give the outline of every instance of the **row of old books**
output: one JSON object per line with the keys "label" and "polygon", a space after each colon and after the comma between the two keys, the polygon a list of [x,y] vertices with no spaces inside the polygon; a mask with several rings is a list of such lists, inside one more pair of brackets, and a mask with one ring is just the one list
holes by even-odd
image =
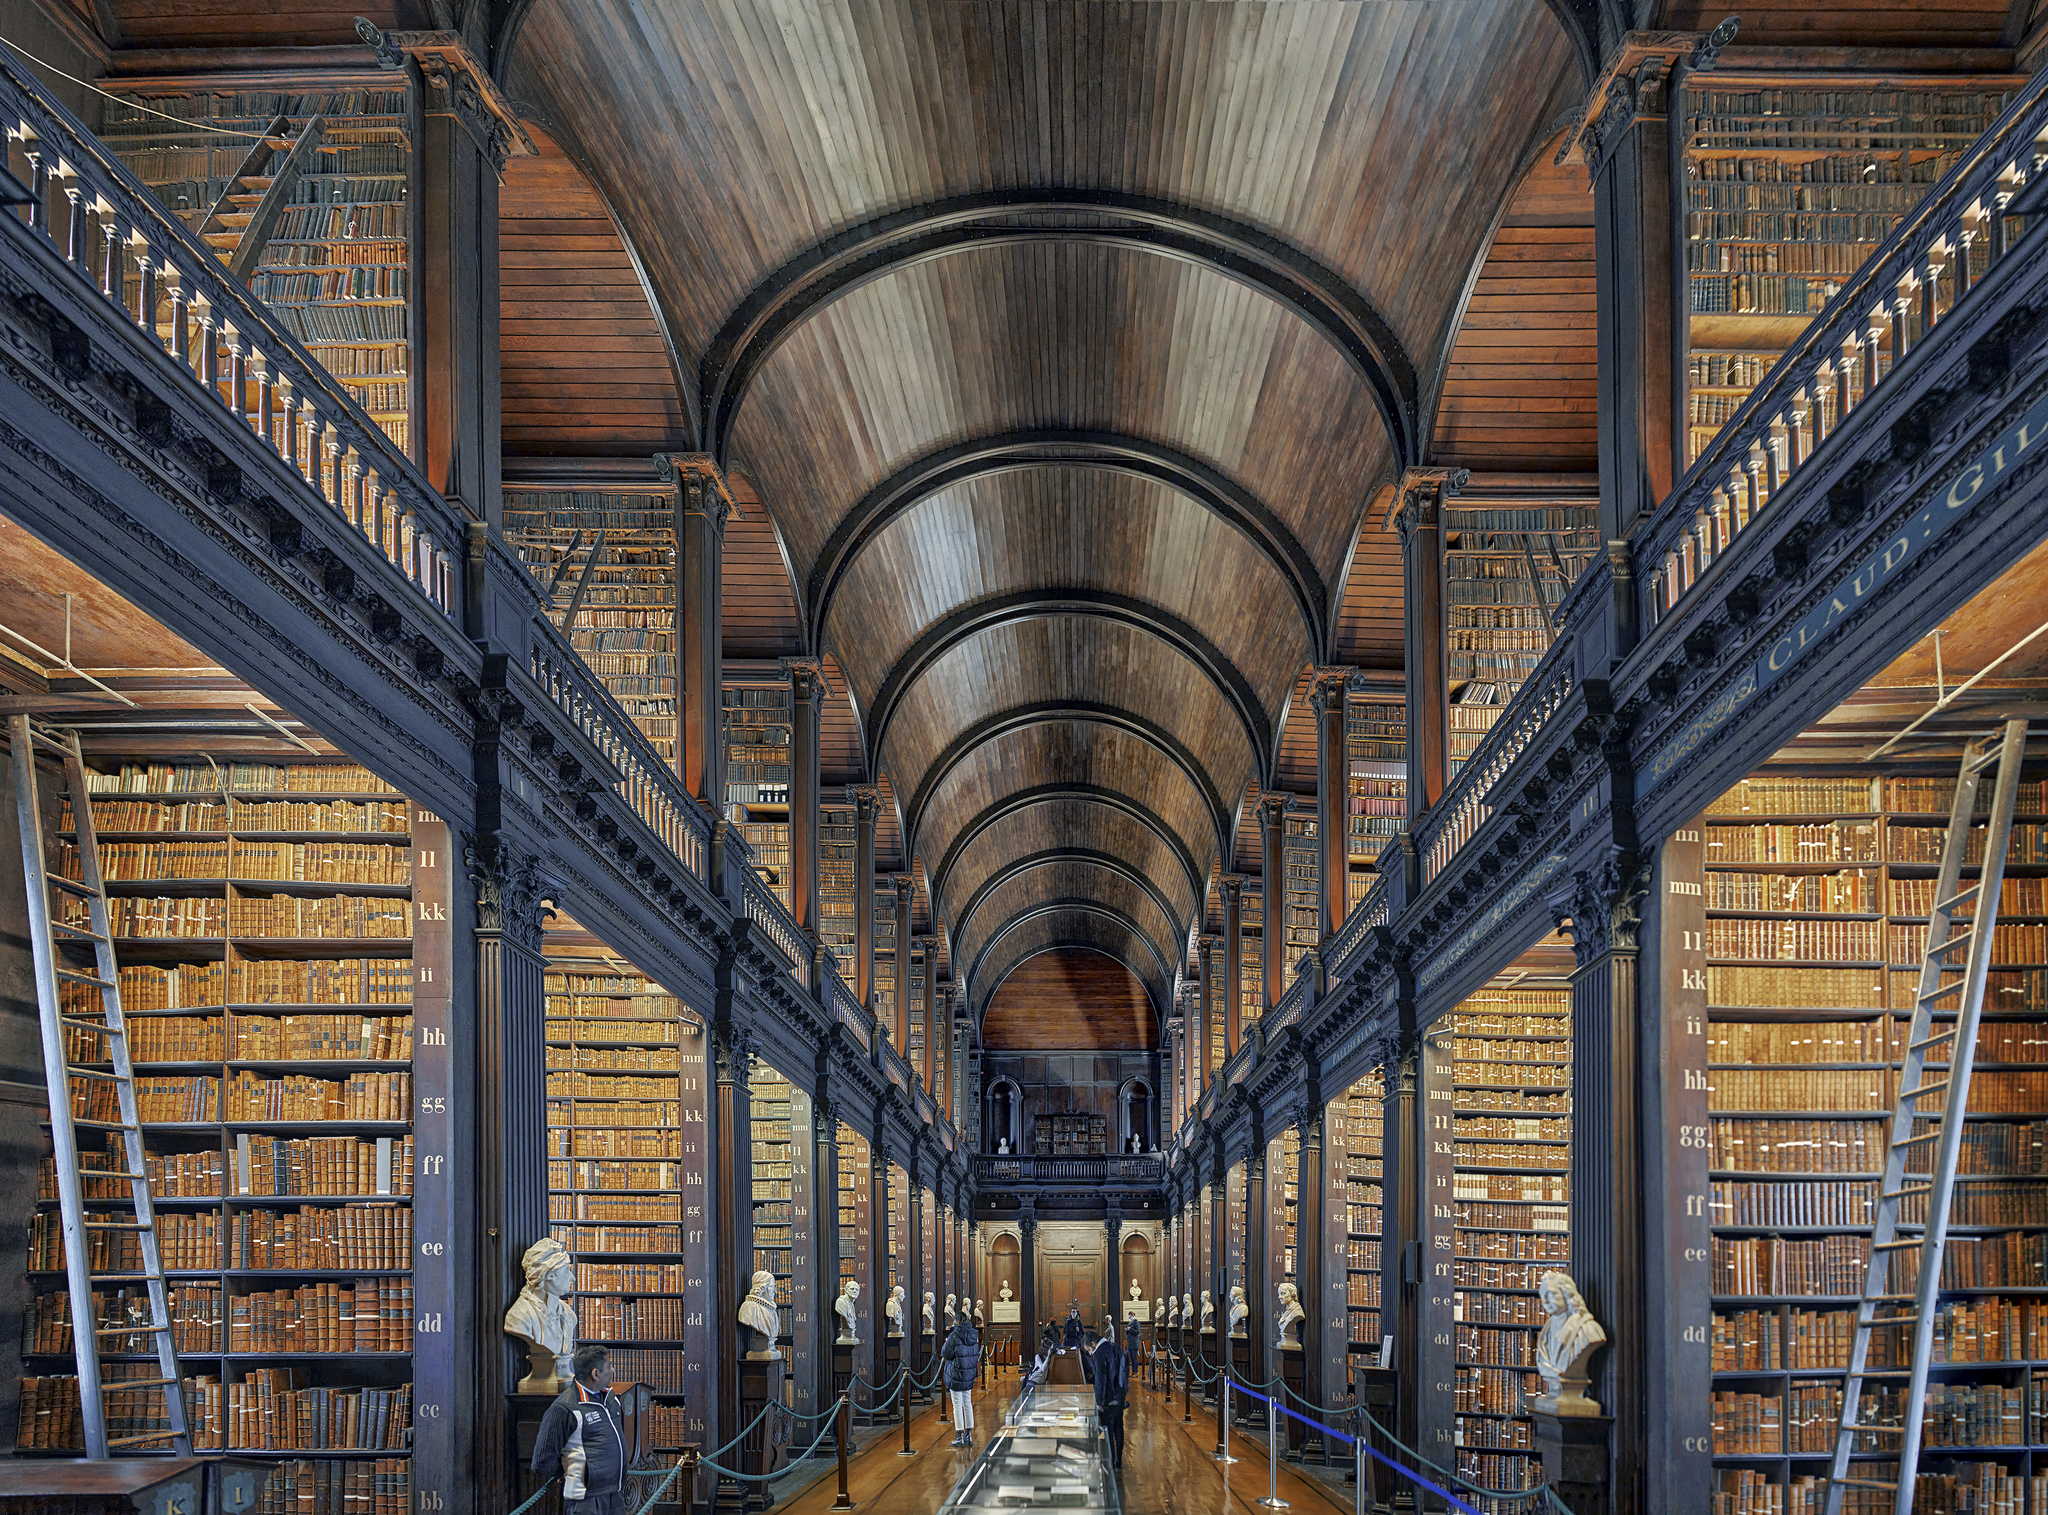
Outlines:
{"label": "row of old books", "polygon": [[[1455,1225],[1477,1228],[1519,1231],[1542,1231],[1562,1234],[1569,1230],[1569,1210],[1565,1204],[1536,1205],[1459,1202],[1454,1207]],[[1459,1162],[1465,1160],[1460,1153]]]}
{"label": "row of old books", "polygon": [[[222,1221],[219,1211],[158,1212],[155,1217],[159,1258],[166,1271],[206,1271],[220,1268]],[[86,1236],[87,1261],[94,1273],[125,1273],[141,1271],[140,1243],[134,1232],[93,1231]],[[28,1266],[31,1271],[62,1272],[67,1264],[61,1219],[55,1211],[39,1211],[31,1222]]]}
{"label": "row of old books", "polygon": [[1571,1061],[1571,1044],[1565,1039],[1504,1039],[1482,1036],[1458,1036],[1451,1039],[1454,1059],[1465,1061],[1484,1061],[1506,1059],[1519,1063],[1540,1062],[1567,1064]]}
{"label": "row of old books", "polygon": [[323,1080],[307,1076],[265,1077],[245,1070],[232,1076],[227,1087],[229,1121],[406,1121],[411,1113],[411,1075],[406,1072],[357,1072],[341,1080]]}
{"label": "row of old books", "polygon": [[387,1204],[362,1204],[333,1207],[301,1207],[295,1211],[256,1210],[236,1212],[231,1218],[227,1267],[232,1270],[347,1271],[407,1270],[411,1267],[412,1215],[409,1207]]}
{"label": "row of old books", "polygon": [[681,1188],[683,1181],[681,1163],[662,1161],[551,1160],[549,1166],[549,1188],[558,1190],[643,1191],[671,1191]]}
{"label": "row of old books", "polygon": [[586,1339],[618,1341],[650,1338],[677,1339],[683,1336],[688,1303],[682,1298],[659,1298],[600,1296],[579,1298],[576,1302],[579,1335]]}
{"label": "row of old books", "polygon": [[308,764],[272,764],[238,761],[225,764],[209,763],[136,762],[123,764],[118,770],[105,772],[87,771],[86,788],[92,794],[235,793],[397,794],[395,787],[361,765],[330,763]]}
{"label": "row of old books", "polygon": [[1481,1364],[1489,1366],[1531,1368],[1535,1366],[1534,1333],[1527,1330],[1488,1330],[1461,1324],[1456,1327],[1455,1338],[1456,1361],[1461,1364]]}
{"label": "row of old books", "polygon": [[678,1096],[675,1078],[640,1078],[628,1076],[594,1077],[578,1071],[558,1071],[547,1074],[545,1092],[550,1097],[569,1096],[608,1100],[648,1099],[673,1101]]}
{"label": "row of old books", "polygon": [[409,899],[343,895],[311,897],[276,895],[257,897],[237,897],[226,902],[229,935],[240,937],[302,938],[401,938],[413,935],[413,906]]}
{"label": "row of old books", "polygon": [[623,1046],[549,1046],[546,1050],[546,1068],[551,1069],[638,1073],[676,1073],[680,1071],[680,1052],[676,1046]]}
{"label": "row of old books", "polygon": [[[92,1291],[94,1326],[99,1333],[98,1348],[103,1357],[154,1354],[157,1337],[148,1329],[154,1315],[147,1288],[135,1287]],[[217,1353],[221,1352],[222,1298],[219,1284],[176,1284],[166,1288],[166,1305],[175,1347],[181,1353]],[[62,1290],[35,1295],[29,1305],[25,1349],[30,1354],[62,1355],[75,1351],[70,1294]]]}
{"label": "row of old books", "polygon": [[555,1128],[588,1127],[616,1127],[676,1128],[682,1123],[682,1107],[677,1100],[606,1099],[593,1103],[581,1103],[582,1097],[562,1096],[548,1100],[549,1126]]}
{"label": "row of old books", "polygon": [[1564,1170],[1570,1167],[1570,1155],[1568,1145],[1535,1145],[1520,1143],[1473,1143],[1460,1141],[1454,1144],[1454,1159],[1460,1166]]}
{"label": "row of old books", "polygon": [[413,1190],[414,1136],[366,1138],[344,1137],[281,1137],[257,1133],[237,1133],[232,1166],[237,1196],[328,1196],[409,1195]]}
{"label": "row of old books", "polygon": [[[549,1198],[550,1222],[556,1224],[584,1221],[641,1223],[678,1221],[681,1217],[681,1202],[678,1196],[650,1196],[616,1197],[576,1192],[551,1194]],[[608,1248],[578,1248],[572,1250],[615,1250]]]}
{"label": "row of old books", "polygon": [[1454,1122],[1453,1130],[1456,1136],[1470,1140],[1567,1140],[1569,1136],[1569,1117],[1493,1117],[1461,1118]]}
{"label": "row of old books", "polygon": [[410,959],[357,958],[312,960],[254,960],[238,957],[230,963],[229,987],[235,1003],[332,1005],[347,1004],[409,1005],[412,999],[413,967]]}
{"label": "row of old books", "polygon": [[685,1139],[681,1130],[649,1127],[600,1127],[580,1125],[574,1129],[551,1127],[548,1132],[548,1153],[550,1157],[594,1158],[624,1160],[680,1159],[684,1154]]}
{"label": "row of old books", "polygon": [[327,1282],[236,1296],[229,1301],[228,1348],[231,1353],[401,1353],[411,1351],[414,1317],[411,1279],[359,1279],[350,1284]]}
{"label": "row of old books", "polygon": [[1453,1174],[1453,1194],[1457,1200],[1483,1200],[1561,1204],[1569,1199],[1569,1178],[1559,1175],[1529,1175],[1461,1172]]}

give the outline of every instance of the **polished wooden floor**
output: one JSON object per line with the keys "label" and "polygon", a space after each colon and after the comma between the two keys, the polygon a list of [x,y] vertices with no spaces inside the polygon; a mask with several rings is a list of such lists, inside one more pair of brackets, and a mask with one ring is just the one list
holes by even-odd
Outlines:
{"label": "polished wooden floor", "polygon": [[[1182,1401],[1134,1385],[1126,1420],[1126,1456],[1121,1488],[1126,1515],[1272,1515],[1255,1502],[1267,1494],[1267,1465],[1261,1446],[1232,1434],[1232,1451],[1243,1460],[1225,1470],[1214,1461],[1215,1415],[1195,1400],[1193,1424],[1182,1424]],[[857,1509],[867,1515],[923,1515],[937,1509],[977,1453],[948,1449],[955,1427],[939,1421],[937,1406],[928,1406],[912,1418],[911,1443],[917,1455],[904,1457],[900,1432],[855,1457],[849,1464],[849,1491]],[[1283,1463],[1279,1475],[1279,1493],[1297,1515],[1350,1514],[1352,1503],[1301,1477]],[[1008,1373],[976,1395],[977,1452],[1015,1394],[1016,1378]],[[837,1493],[837,1476],[829,1476],[776,1508],[786,1515],[828,1515]]]}

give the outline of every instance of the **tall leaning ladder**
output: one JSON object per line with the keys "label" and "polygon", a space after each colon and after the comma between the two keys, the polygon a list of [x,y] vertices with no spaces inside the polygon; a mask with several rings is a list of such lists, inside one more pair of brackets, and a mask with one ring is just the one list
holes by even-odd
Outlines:
{"label": "tall leaning ladder", "polygon": [[[104,886],[78,735],[74,729],[58,737],[35,728],[26,714],[11,717],[10,743],[25,875],[69,1298],[87,1456],[99,1459],[130,1448],[190,1455],[191,1447],[152,1202]],[[100,1358],[101,1337],[151,1336],[160,1372],[156,1379],[116,1380],[117,1392],[162,1389],[168,1429],[110,1437]],[[40,746],[61,758],[73,811],[82,879],[70,881],[50,869],[45,847],[35,756]],[[100,1326],[94,1304],[94,1286],[145,1287],[150,1311],[148,1325]],[[80,1132],[119,1132],[126,1168],[117,1174],[81,1168]],[[91,1244],[96,1234],[135,1240],[141,1272],[93,1271]],[[81,984],[100,993],[100,1017],[66,1008],[61,991],[64,984]],[[116,1121],[76,1114],[80,1105],[95,1115],[109,1112],[87,1097],[95,1083],[114,1086]],[[87,1198],[87,1183],[126,1180],[125,1198]],[[61,950],[68,944],[92,948],[92,970],[75,965]],[[77,925],[74,912],[52,908],[53,896],[86,904],[87,925]]]}
{"label": "tall leaning ladder", "polygon": [[[1852,1489],[1888,1493],[1894,1515],[1908,1515],[1912,1509],[1946,1235],[2027,729],[2025,720],[2014,720],[1981,746],[1966,745],[1931,906],[1925,949],[1892,1119],[1867,1273],[1852,1340],[1826,1498],[1825,1515],[1843,1515],[1845,1494]],[[1909,1381],[1897,1424],[1860,1421],[1864,1381],[1903,1378]],[[1987,771],[1996,773],[1979,879],[1965,886],[1960,882],[1978,794]],[[1867,1359],[1874,1330],[1911,1330],[1910,1368],[1868,1369]],[[1897,1461],[1896,1482],[1850,1473],[1859,1435],[1885,1437],[1887,1447],[1862,1453],[1866,1460]],[[1892,1260],[1917,1254],[1917,1271],[1910,1294],[1895,1288]],[[1901,1220],[1903,1202],[1925,1201],[1925,1221]],[[1935,1146],[1931,1164],[1909,1156]],[[1954,916],[1967,907],[1970,923],[1957,929]],[[1936,1109],[1918,1110],[1921,1098],[1938,1098]],[[1937,1025],[1935,1015],[1951,1011],[1955,1020]],[[1962,968],[1955,954],[1967,950]]]}

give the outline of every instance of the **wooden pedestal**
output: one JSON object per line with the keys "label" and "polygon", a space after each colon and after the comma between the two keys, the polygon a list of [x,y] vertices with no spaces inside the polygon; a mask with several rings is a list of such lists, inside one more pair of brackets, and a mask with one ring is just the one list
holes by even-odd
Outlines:
{"label": "wooden pedestal", "polygon": [[1212,1330],[1202,1330],[1198,1332],[1200,1368],[1203,1375],[1211,1380],[1203,1386],[1202,1397],[1206,1403],[1214,1403],[1219,1390],[1219,1382],[1215,1379],[1222,1361],[1219,1352],[1217,1333]]}
{"label": "wooden pedestal", "polygon": [[1574,1515],[1608,1515],[1611,1507],[1609,1478],[1611,1433],[1614,1422],[1611,1416],[1582,1416],[1562,1417],[1537,1411],[1533,1414],[1536,1448],[1540,1454],[1545,1479]]}
{"label": "wooden pedestal", "polygon": [[[1286,1391],[1280,1395],[1281,1403],[1288,1408],[1306,1414],[1314,1413],[1302,1410],[1301,1398],[1305,1393],[1305,1352],[1301,1347],[1279,1348],[1280,1375]],[[1288,1454],[1298,1460],[1313,1450],[1319,1457],[1323,1437],[1303,1422],[1283,1413],[1279,1418],[1282,1428],[1281,1441]],[[1296,1397],[1290,1400],[1288,1393]]]}
{"label": "wooden pedestal", "polygon": [[[740,1361],[740,1391],[739,1424],[746,1425],[754,1421],[771,1399],[778,1397],[784,1374],[784,1364],[780,1356],[762,1358],[749,1355]],[[738,1449],[740,1471],[757,1476],[771,1472],[777,1454],[772,1444],[770,1422],[764,1419],[746,1434]],[[774,1503],[774,1495],[765,1483],[749,1482],[743,1487],[744,1507],[749,1510],[764,1510]]]}

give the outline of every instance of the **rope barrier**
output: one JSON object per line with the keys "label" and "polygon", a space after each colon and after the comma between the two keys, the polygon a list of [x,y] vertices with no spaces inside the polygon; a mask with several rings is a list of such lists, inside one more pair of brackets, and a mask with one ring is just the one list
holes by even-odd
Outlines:
{"label": "rope barrier", "polygon": [[1368,1424],[1396,1448],[1474,1494],[1491,1499],[1512,1502],[1526,1502],[1542,1496],[1552,1510],[1567,1515],[1571,1514],[1557,1498],[1547,1483],[1528,1490],[1504,1491],[1490,1489],[1466,1479],[1461,1475],[1436,1463],[1425,1454],[1404,1444],[1371,1414],[1370,1410],[1360,1407],[1358,1412]]}
{"label": "rope barrier", "polygon": [[513,1510],[509,1515],[521,1515],[540,1501],[553,1487],[556,1481],[556,1477],[550,1477],[536,1492]]}
{"label": "rope barrier", "polygon": [[[712,1468],[722,1475],[742,1481],[766,1482],[786,1475],[792,1469],[786,1468],[780,1471],[757,1475],[738,1472],[715,1462],[708,1456],[700,1459],[700,1465]],[[809,1457],[832,1429],[829,1423],[822,1428],[812,1444],[801,1452],[790,1456],[789,1461],[792,1465]],[[834,1401],[834,1412],[842,1401],[851,1404],[847,1396],[842,1396],[840,1401]],[[644,1509],[639,1515],[647,1515]]]}
{"label": "rope barrier", "polygon": [[[640,1508],[636,1515],[649,1515],[661,1498],[682,1470],[683,1465],[679,1460],[669,1471],[667,1476],[648,1499]],[[514,1515],[519,1515],[515,1510]]]}
{"label": "rope barrier", "polygon": [[820,1420],[837,1412],[837,1400],[826,1411],[815,1414],[806,1415],[778,1402],[771,1402],[767,1409],[778,1410],[793,1419],[807,1422]]}
{"label": "rope barrier", "polygon": [[763,1407],[759,1414],[729,1442],[705,1456],[706,1461],[729,1450],[750,1434],[771,1411],[778,1407],[778,1402],[772,1401]]}

